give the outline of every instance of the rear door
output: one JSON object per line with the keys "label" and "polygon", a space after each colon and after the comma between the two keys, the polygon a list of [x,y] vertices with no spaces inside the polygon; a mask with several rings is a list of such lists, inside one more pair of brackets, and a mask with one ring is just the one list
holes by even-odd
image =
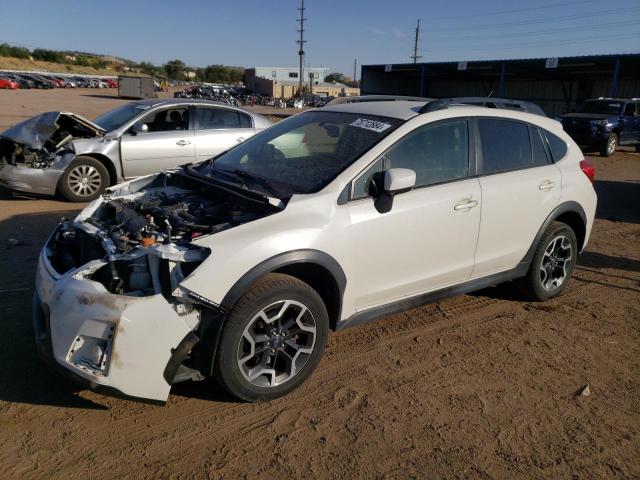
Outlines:
{"label": "rear door", "polygon": [[127,178],[140,176],[157,172],[165,168],[171,168],[184,163],[193,162],[195,158],[194,131],[190,121],[190,110],[188,106],[175,106],[151,112],[138,122],[147,126],[148,131],[135,133],[127,132],[122,135],[120,148],[124,175]]}
{"label": "rear door", "polygon": [[196,106],[195,111],[195,154],[198,161],[207,159],[217,155],[245,140],[256,133],[250,116],[237,110],[222,107],[206,106]]}
{"label": "rear door", "polygon": [[482,192],[482,217],[472,278],[478,278],[515,268],[529,249],[540,227],[559,202],[561,191],[561,172],[552,162],[545,141],[538,128],[521,122],[499,118],[477,118],[475,122],[478,144],[478,164],[480,185]]}

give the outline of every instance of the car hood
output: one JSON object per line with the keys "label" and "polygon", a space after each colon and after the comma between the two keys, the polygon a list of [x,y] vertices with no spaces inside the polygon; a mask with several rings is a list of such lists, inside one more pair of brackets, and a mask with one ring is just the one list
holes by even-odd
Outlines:
{"label": "car hood", "polygon": [[612,117],[612,115],[604,114],[582,113],[572,113],[566,114],[561,116],[562,119],[571,119],[592,120],[602,120],[607,119]]}
{"label": "car hood", "polygon": [[51,139],[55,140],[53,147],[60,147],[60,142],[65,143],[71,138],[90,138],[104,135],[105,130],[83,117],[73,113],[65,112],[46,112],[14,125],[0,133],[0,137],[7,139],[25,146],[33,150],[42,150]]}

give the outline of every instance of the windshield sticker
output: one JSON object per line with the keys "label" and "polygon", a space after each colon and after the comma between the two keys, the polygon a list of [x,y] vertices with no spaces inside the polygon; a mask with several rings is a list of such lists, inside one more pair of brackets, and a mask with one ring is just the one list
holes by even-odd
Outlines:
{"label": "windshield sticker", "polygon": [[380,133],[391,127],[392,125],[381,122],[371,120],[362,118],[357,119],[349,125],[352,126],[362,128],[374,131]]}

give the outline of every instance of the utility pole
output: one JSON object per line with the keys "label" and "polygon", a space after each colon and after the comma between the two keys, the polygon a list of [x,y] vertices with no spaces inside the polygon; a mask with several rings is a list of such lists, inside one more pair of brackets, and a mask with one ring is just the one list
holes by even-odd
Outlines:
{"label": "utility pole", "polygon": [[304,49],[304,45],[306,42],[304,39],[304,22],[307,20],[304,17],[304,13],[305,9],[304,4],[304,0],[301,0],[301,7],[297,9],[300,11],[300,18],[296,21],[298,21],[300,25],[298,31],[300,34],[300,38],[297,42],[299,45],[299,86],[298,95],[301,96],[303,88],[303,73]]}
{"label": "utility pole", "polygon": [[357,59],[354,59],[354,63],[353,78],[354,85],[357,85],[356,75],[357,69]]}
{"label": "utility pole", "polygon": [[418,19],[417,22],[417,26],[415,31],[415,35],[414,48],[413,55],[409,57],[412,58],[414,64],[417,63],[417,59],[422,58],[422,56],[417,55],[418,49],[419,32],[420,26],[420,19]]}

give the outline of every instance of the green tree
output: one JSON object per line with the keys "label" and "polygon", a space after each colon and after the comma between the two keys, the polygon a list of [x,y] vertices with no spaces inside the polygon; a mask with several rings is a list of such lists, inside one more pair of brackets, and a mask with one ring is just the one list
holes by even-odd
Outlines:
{"label": "green tree", "polygon": [[64,56],[61,52],[50,50],[37,48],[31,53],[32,59],[51,62],[58,63],[64,63]]}
{"label": "green tree", "polygon": [[6,43],[2,43],[4,44],[0,44],[0,56],[18,58],[23,59],[27,59],[31,57],[31,52],[26,48],[22,47],[18,47],[12,46]]}
{"label": "green tree", "polygon": [[159,69],[161,68],[157,67],[151,63],[150,62],[142,61],[137,66],[140,70],[142,72],[148,75],[152,75],[153,76],[157,74]]}
{"label": "green tree", "polygon": [[328,82],[346,83],[350,81],[350,79],[343,74],[338,72],[335,72],[331,73],[325,77],[325,81]]}
{"label": "green tree", "polygon": [[179,80],[184,80],[184,74],[186,66],[184,62],[178,59],[175,59],[168,62],[164,65],[164,70],[167,77],[172,79]]}

